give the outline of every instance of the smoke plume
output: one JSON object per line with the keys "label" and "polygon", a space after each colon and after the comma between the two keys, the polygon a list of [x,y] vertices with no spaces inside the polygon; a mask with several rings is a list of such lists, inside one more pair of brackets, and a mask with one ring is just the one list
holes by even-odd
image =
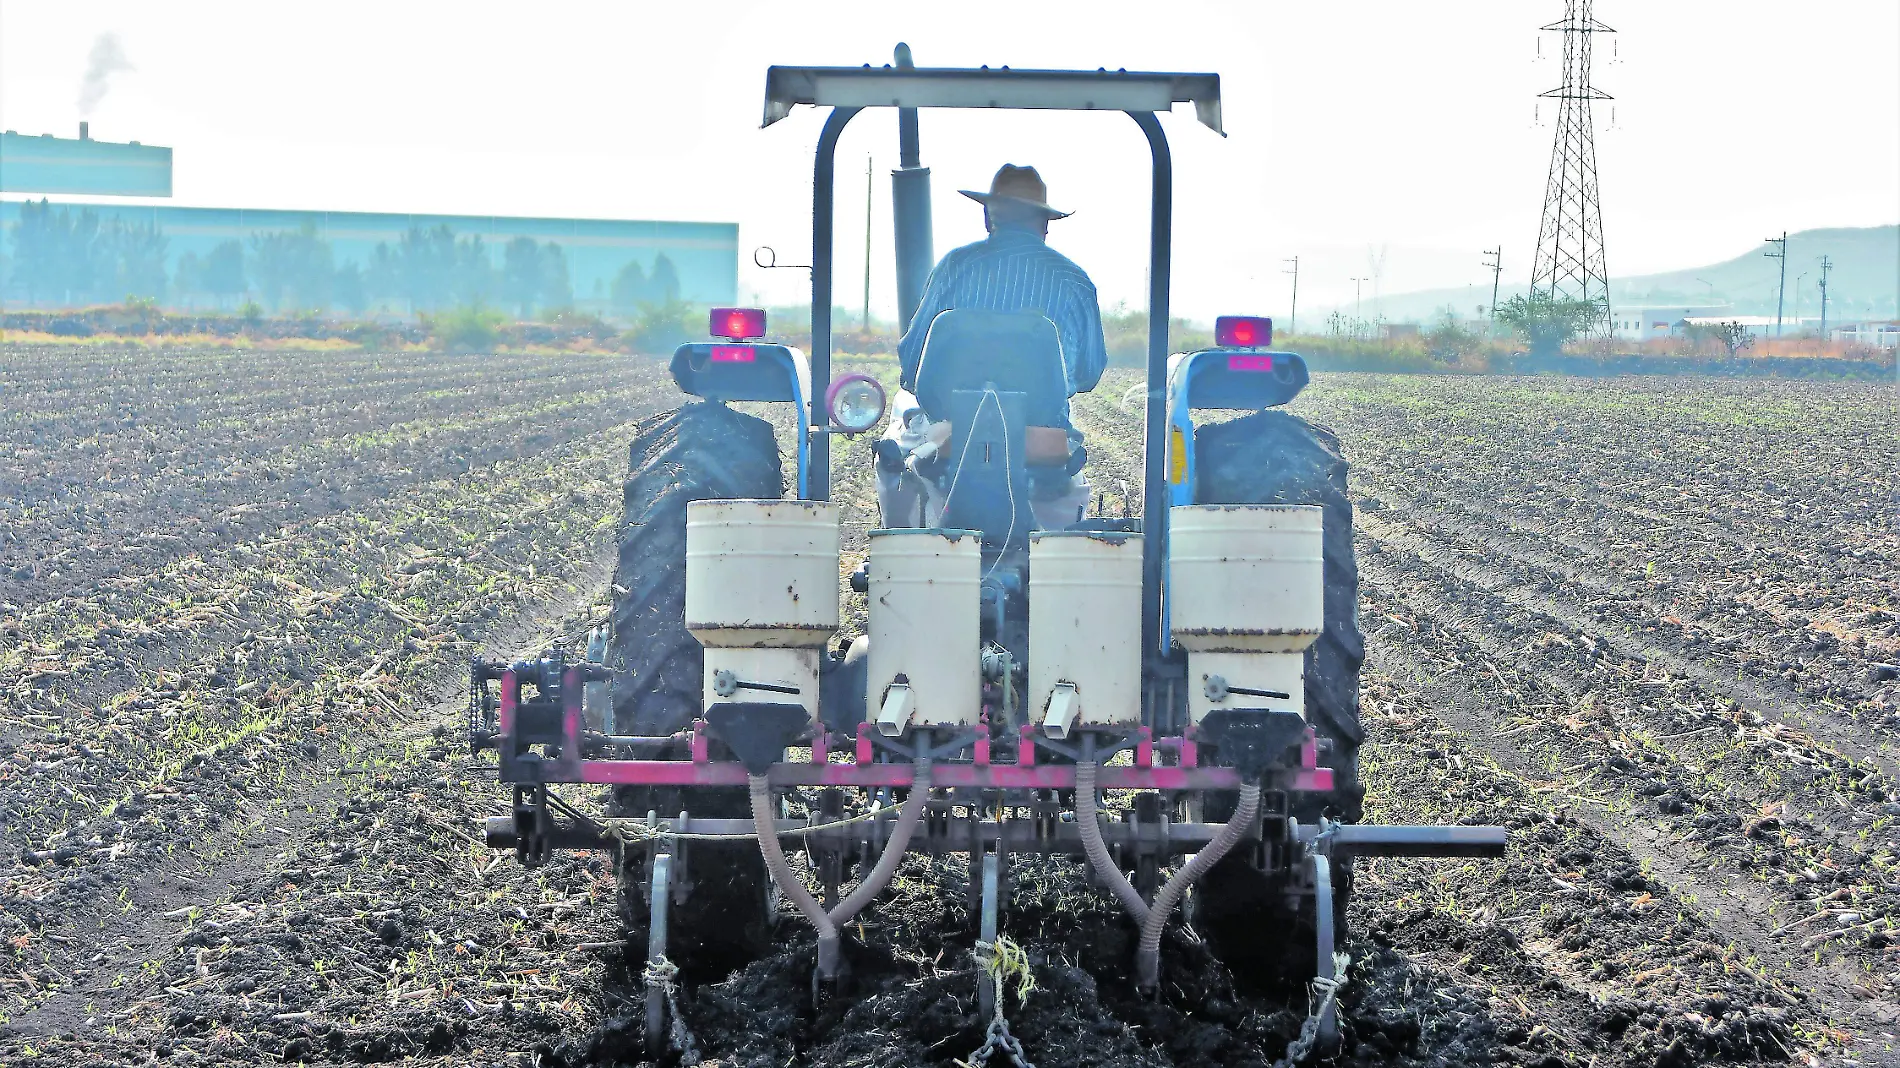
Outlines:
{"label": "smoke plume", "polygon": [[89,116],[107,93],[111,76],[117,73],[135,69],[125,55],[117,34],[106,32],[97,37],[91,49],[87,70],[81,85],[78,98],[78,106],[81,116]]}

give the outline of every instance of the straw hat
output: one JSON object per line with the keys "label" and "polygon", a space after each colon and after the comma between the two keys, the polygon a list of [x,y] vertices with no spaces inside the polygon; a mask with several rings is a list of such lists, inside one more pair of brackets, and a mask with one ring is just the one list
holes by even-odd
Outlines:
{"label": "straw hat", "polygon": [[970,190],[959,190],[966,196],[986,206],[1012,204],[1028,208],[1051,220],[1065,218],[1072,214],[1054,209],[1046,203],[1046,186],[1034,167],[1022,167],[1006,164],[995,174],[989,193]]}

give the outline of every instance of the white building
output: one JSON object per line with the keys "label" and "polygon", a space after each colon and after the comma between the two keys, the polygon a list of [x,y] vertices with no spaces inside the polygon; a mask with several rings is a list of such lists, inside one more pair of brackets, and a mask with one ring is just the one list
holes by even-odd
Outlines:
{"label": "white building", "polygon": [[1611,309],[1612,329],[1613,336],[1621,340],[1642,341],[1669,337],[1683,321],[1707,318],[1713,321],[1729,321],[1739,317],[1723,314],[1729,310],[1730,305],[1691,306],[1675,305],[1613,305]]}
{"label": "white building", "polygon": [[1872,322],[1843,324],[1829,330],[1829,340],[1860,343],[1888,349],[1900,349],[1900,321],[1878,321]]}

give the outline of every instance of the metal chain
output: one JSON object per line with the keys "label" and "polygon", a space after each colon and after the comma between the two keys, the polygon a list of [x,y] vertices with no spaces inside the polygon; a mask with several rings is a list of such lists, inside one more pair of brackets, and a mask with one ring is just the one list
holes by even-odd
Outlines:
{"label": "metal chain", "polygon": [[1312,989],[1321,996],[1316,1006],[1302,1024],[1298,1037],[1288,1046],[1284,1055],[1275,1064],[1275,1068],[1290,1068],[1303,1062],[1312,1054],[1317,1041],[1321,1018],[1336,1005],[1339,990],[1347,984],[1347,970],[1351,963],[1350,955],[1337,952],[1334,957],[1336,978],[1315,977],[1312,981]]}
{"label": "metal chain", "polygon": [[1034,986],[1023,950],[1005,938],[999,937],[995,944],[979,941],[975,945],[975,955],[982,970],[987,973],[995,989],[992,1017],[987,1027],[984,1045],[975,1050],[966,1061],[957,1062],[967,1068],[986,1068],[992,1054],[999,1051],[1007,1055],[1014,1068],[1035,1068],[1018,1040],[1010,1033],[1004,1016],[1005,980],[1010,973],[1019,973],[1018,997],[1021,1001]]}
{"label": "metal chain", "polygon": [[681,1065],[690,1067],[702,1064],[702,1058],[693,1035],[685,1024],[676,1000],[678,967],[663,956],[659,961],[648,964],[642,976],[648,989],[659,988],[666,998],[669,1023],[669,1040],[673,1049],[681,1054]]}

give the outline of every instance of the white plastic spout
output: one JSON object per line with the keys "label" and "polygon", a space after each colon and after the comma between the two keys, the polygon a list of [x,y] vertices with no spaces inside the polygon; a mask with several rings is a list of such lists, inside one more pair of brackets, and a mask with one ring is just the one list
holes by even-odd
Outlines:
{"label": "white plastic spout", "polygon": [[1076,686],[1069,682],[1060,682],[1054,687],[1043,720],[1043,727],[1047,736],[1058,740],[1068,738],[1073,726],[1081,717],[1081,699]]}
{"label": "white plastic spout", "polygon": [[915,698],[909,683],[893,683],[886,694],[877,721],[879,731],[886,737],[897,737],[906,732],[916,708]]}

